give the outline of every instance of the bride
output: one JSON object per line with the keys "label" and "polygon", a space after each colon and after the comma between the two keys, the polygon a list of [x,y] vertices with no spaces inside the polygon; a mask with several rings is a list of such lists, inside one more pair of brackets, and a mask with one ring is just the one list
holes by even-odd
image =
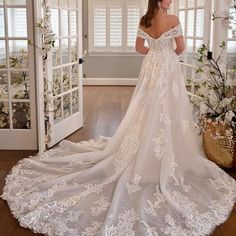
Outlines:
{"label": "bride", "polygon": [[[181,24],[176,16],[166,14],[172,0],[149,0],[147,13],[142,17],[137,31],[136,50],[145,55],[139,74],[139,78],[125,116],[113,137],[107,137],[100,135],[92,139],[75,143],[65,140],[61,141],[57,147],[36,156],[31,156],[20,161],[7,176],[2,198],[6,200],[14,217],[18,219],[21,226],[46,235],[83,236],[155,236],[162,235],[191,236],[210,235],[216,226],[227,220],[234,205],[236,196],[236,181],[205,156],[197,129],[194,124],[192,114],[192,107],[189,101],[179,61],[178,56],[184,49],[184,42]],[[144,47],[144,40],[147,40],[149,47]],[[174,50],[173,42],[178,46]]]}

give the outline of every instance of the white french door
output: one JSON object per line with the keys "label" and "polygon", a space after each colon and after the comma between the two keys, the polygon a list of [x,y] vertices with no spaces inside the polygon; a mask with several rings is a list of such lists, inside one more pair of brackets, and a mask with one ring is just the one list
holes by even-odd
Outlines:
{"label": "white french door", "polygon": [[52,84],[53,98],[49,106],[51,111],[49,114],[49,121],[51,125],[50,129],[50,138],[47,147],[51,147],[75,131],[82,127],[83,123],[82,78],[82,64],[79,64],[79,58],[82,58],[82,0],[52,0],[54,1],[49,1],[51,14],[51,19],[52,29],[55,34],[55,45],[47,61],[46,68],[49,88]]}
{"label": "white french door", "polygon": [[28,45],[28,40],[33,41],[33,31],[32,0],[0,0],[0,149],[23,149],[36,150],[37,148],[36,106],[35,85],[34,60],[34,48]]}

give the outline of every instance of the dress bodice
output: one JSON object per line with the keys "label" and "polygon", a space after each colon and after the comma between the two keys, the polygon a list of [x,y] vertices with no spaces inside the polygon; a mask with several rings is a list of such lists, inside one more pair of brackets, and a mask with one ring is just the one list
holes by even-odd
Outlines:
{"label": "dress bodice", "polygon": [[180,22],[178,25],[171,29],[162,33],[158,38],[154,38],[145,32],[139,27],[137,33],[137,37],[139,37],[147,40],[149,47],[149,48],[159,52],[162,52],[163,50],[167,50],[169,49],[173,51],[173,42],[174,38],[179,37],[177,36],[183,35],[183,31]]}

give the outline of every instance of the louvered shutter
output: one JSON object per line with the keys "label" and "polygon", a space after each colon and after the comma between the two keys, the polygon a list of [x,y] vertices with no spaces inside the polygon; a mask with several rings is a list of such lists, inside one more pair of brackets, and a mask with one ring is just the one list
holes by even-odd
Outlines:
{"label": "louvered shutter", "polygon": [[94,4],[93,11],[93,35],[94,47],[106,47],[106,9],[106,5],[104,4]]}
{"label": "louvered shutter", "polygon": [[110,25],[110,47],[122,47],[122,10],[122,6],[121,4],[117,5],[115,4],[110,6],[110,13],[109,18],[110,22],[109,27]]}

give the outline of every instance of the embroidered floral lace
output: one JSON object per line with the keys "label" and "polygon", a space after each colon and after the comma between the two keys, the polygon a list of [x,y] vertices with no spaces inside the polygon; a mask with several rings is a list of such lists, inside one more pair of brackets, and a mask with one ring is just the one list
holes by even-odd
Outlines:
{"label": "embroidered floral lace", "polygon": [[100,135],[92,139],[75,143],[65,140],[61,141],[59,145],[46,152],[21,160],[12,170],[7,177],[2,197],[7,201],[14,217],[18,219],[22,227],[27,227],[36,232],[52,236],[56,235],[65,236],[156,236],[164,235],[179,236],[198,236],[209,235],[216,226],[224,222],[228,217],[235,203],[236,191],[236,181],[216,165],[207,159],[203,151],[200,137],[193,121],[192,112],[192,107],[189,101],[178,57],[174,50],[174,39],[183,33],[180,24],[164,33],[157,40],[151,37],[138,27],[137,36],[146,39],[149,45],[150,49],[143,59],[138,81],[125,116],[113,137],[107,137]]}

